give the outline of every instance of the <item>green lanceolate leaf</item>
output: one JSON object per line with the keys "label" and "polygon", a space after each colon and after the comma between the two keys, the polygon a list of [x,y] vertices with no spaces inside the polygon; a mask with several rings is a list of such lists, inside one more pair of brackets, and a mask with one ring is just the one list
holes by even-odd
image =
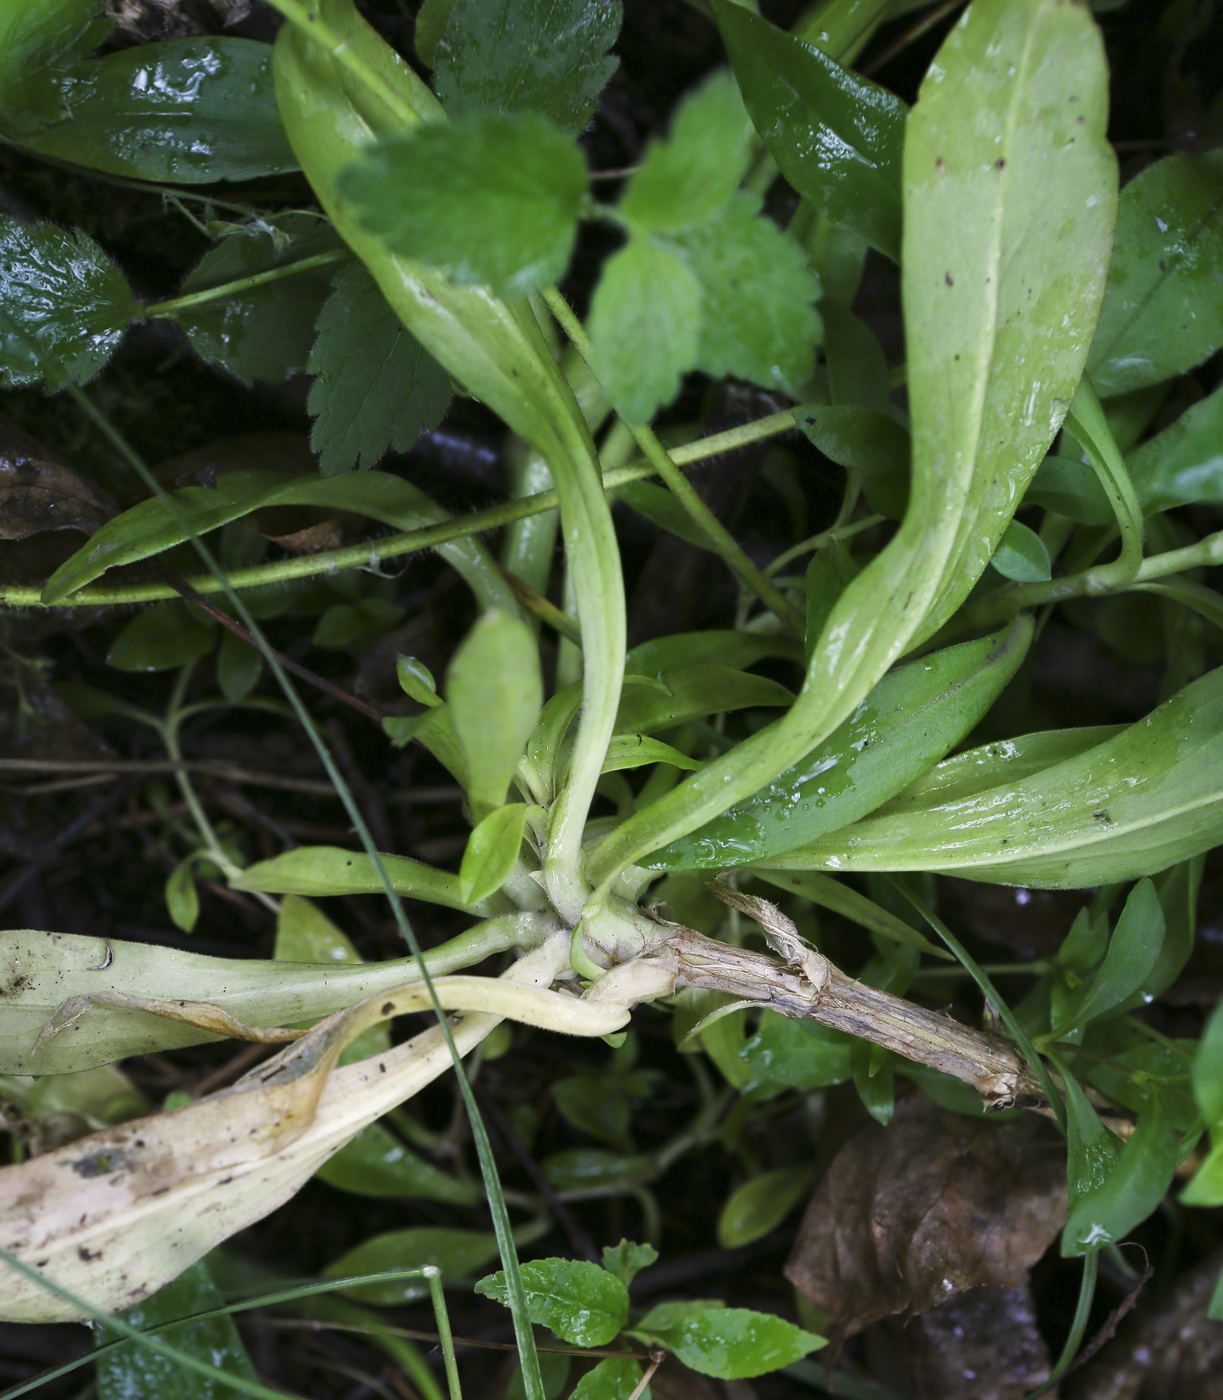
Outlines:
{"label": "green lanceolate leaf", "polygon": [[904,167],[904,254],[902,268],[913,436],[913,485],[906,515],[896,536],[843,592],[811,657],[801,697],[782,720],[750,737],[623,823],[589,855],[587,873],[601,890],[626,866],[696,828],[768,783],[846,720],[904,651],[933,632],[958,608],[988,562],[1078,383],[1101,298],[1112,224],[1116,165],[1104,139],[1107,75],[1100,38],[1087,11],[1047,0],[977,0],[947,37],[906,124]]}
{"label": "green lanceolate leaf", "polygon": [[702,287],[677,249],[646,237],[636,237],[606,262],[592,300],[589,322],[593,366],[611,401],[630,422],[646,423],[659,406],[670,401],[678,392],[682,375],[695,367],[699,343]]}
{"label": "green lanceolate leaf", "polygon": [[559,279],[567,267],[589,183],[584,158],[572,139],[538,116],[524,114],[515,116],[471,115],[452,124],[424,126],[404,136],[387,138],[341,178],[340,191],[352,200],[365,227],[393,252],[441,268],[457,282],[484,285],[501,294],[517,294]]}
{"label": "green lanceolate leaf", "polygon": [[1216,1007],[1207,1022],[1195,1058],[1192,1073],[1194,1096],[1206,1122],[1212,1125],[1223,1125],[1223,1009]]}
{"label": "green lanceolate leaf", "polygon": [[619,63],[607,52],[619,32],[622,6],[615,0],[454,0],[431,56],[421,55],[434,69],[436,92],[453,119],[475,112],[511,113],[534,112],[576,136],[589,122],[601,92]]}
{"label": "green lanceolate leaf", "polygon": [[121,50],[96,59],[74,54],[50,61],[46,67],[0,93],[0,127],[11,140],[41,154],[113,175],[158,183],[194,184],[247,179],[295,170],[297,164],[281,125],[273,93],[271,45],[241,38],[218,36],[170,40]]}
{"label": "green lanceolate leaf", "polygon": [[[174,1363],[173,1359],[148,1350],[135,1341],[126,1341],[100,1357],[95,1366],[98,1400],[132,1400],[138,1396],[174,1395],[179,1400],[227,1400],[239,1393]],[[178,1318],[221,1308],[224,1301],[204,1262],[200,1260],[142,1303],[120,1314],[123,1320],[141,1331]],[[232,1317],[221,1316],[175,1328],[168,1337],[176,1349],[247,1380],[255,1380],[255,1370]],[[94,1334],[98,1345],[114,1339],[101,1328]]]}
{"label": "green lanceolate leaf", "polygon": [[885,411],[890,405],[891,389],[885,352],[873,330],[844,304],[826,293],[820,308],[825,328],[825,356],[828,373],[830,397],[834,405],[855,405]]}
{"label": "green lanceolate leaf", "polygon": [[1223,154],[1218,150],[1199,154],[1176,153],[1147,168],[1124,188],[1118,210],[1116,236],[1106,293],[1088,365],[1100,394],[1107,397],[1170,378],[1205,360],[1223,341]]}
{"label": "green lanceolate leaf", "polygon": [[[553,1258],[533,1261],[522,1265],[522,1275],[532,1322],[547,1326],[560,1338],[577,1346],[596,1347],[610,1344],[627,1322],[629,1299],[627,1289],[620,1279],[593,1263]],[[508,1306],[503,1272],[499,1271],[477,1282],[476,1292]]]}
{"label": "green lanceolate leaf", "polygon": [[1066,1012],[1064,1029],[1081,1026],[1119,1007],[1143,987],[1159,959],[1166,930],[1164,915],[1153,884],[1149,878],[1138,883],[1129,895],[1099,970],[1078,1001]]}
{"label": "green lanceolate leaf", "polygon": [[851,718],[807,756],[751,798],[648,858],[650,866],[669,869],[712,869],[768,860],[851,823],[891,798],[941,758],[977,724],[1022,662],[1033,632],[1029,618],[1020,620],[1005,632],[947,649],[897,670],[880,682]]}
{"label": "green lanceolate leaf", "polygon": [[[171,493],[176,513],[200,535],[239,519],[267,505],[314,505],[355,512],[403,531],[419,528],[449,519],[440,507],[411,484],[391,474],[369,472],[357,478],[321,479],[312,475],[287,479],[277,472],[241,472],[221,473],[212,489],[192,485]],[[183,542],[188,537],[161,496],[144,501],[110,521],[52,575],[43,589],[44,602],[60,600],[114,567],[144,559]],[[464,577],[481,605],[517,608],[513,596],[484,545],[475,540],[458,540],[438,547],[438,553]]]}
{"label": "green lanceolate leaf", "polygon": [[1076,1078],[1063,1069],[1062,1075],[1066,1113],[1066,1129],[1068,1148],[1067,1175],[1069,1209],[1073,1212],[1081,1202],[1100,1189],[1117,1160],[1120,1150],[1119,1140],[1102,1123]]}
{"label": "green lanceolate leaf", "polygon": [[840,541],[835,541],[830,545],[813,556],[805,574],[806,620],[804,637],[806,656],[810,656],[840,595],[860,570]]}
{"label": "green lanceolate leaf", "polygon": [[520,618],[505,612],[491,611],[477,622],[453,658],[447,676],[447,703],[458,741],[466,760],[469,798],[478,820],[502,804],[515,769],[539,717],[543,698],[538,652],[534,634]]}
{"label": "green lanceolate leaf", "polygon": [[999,542],[991,559],[992,567],[1005,578],[1018,582],[1039,582],[1051,579],[1051,564],[1046,546],[1036,533],[1019,521],[1011,521]]}
{"label": "green lanceolate leaf", "polygon": [[87,381],[101,369],[117,347],[127,325],[137,311],[124,274],[97,243],[80,231],[70,232],[48,223],[28,224],[0,214],[0,387],[12,387],[48,379],[54,386],[66,380]]}
{"label": "green lanceolate leaf", "polygon": [[862,478],[864,490],[871,508],[892,519],[902,519],[908,505],[911,448],[909,433],[891,414],[877,408],[836,404],[797,411],[794,417],[802,431],[821,452],[839,465],[855,472]]}
{"label": "green lanceolate leaf", "polygon": [[[497,1239],[492,1233],[443,1228],[415,1227],[373,1236],[335,1260],[323,1270],[323,1277],[338,1278],[434,1265],[442,1270],[445,1283],[452,1283],[469,1276],[498,1255]],[[382,1306],[396,1306],[428,1296],[428,1282],[419,1276],[396,1281],[358,1286],[346,1291],[346,1295],[359,1301]]]}
{"label": "green lanceolate leaf", "polygon": [[392,446],[397,453],[409,450],[421,434],[438,426],[453,398],[449,376],[406,330],[363,265],[357,265],[342,272],[317,319],[317,335],[306,366],[315,377],[306,405],[314,418],[310,439],[324,477],[336,475],[356,467],[371,468]]}
{"label": "green lanceolate leaf", "polygon": [[1024,505],[1036,505],[1065,516],[1077,523],[1098,526],[1111,524],[1114,518],[1113,509],[1095,472],[1087,463],[1071,457],[1049,455],[1042,461],[1024,498]]}
{"label": "green lanceolate leaf", "polygon": [[1216,505],[1223,502],[1223,387],[1188,409],[1169,426],[1127,456],[1127,467],[1144,512],[1149,515],[1180,505],[1201,501]]}
{"label": "green lanceolate leaf", "polygon": [[316,1178],[346,1193],[376,1198],[424,1199],[465,1206],[477,1205],[481,1198],[480,1186],[470,1181],[461,1181],[441,1171],[406,1147],[384,1127],[376,1123],[367,1127],[316,1172]]}
{"label": "green lanceolate leaf", "polygon": [[703,220],[715,213],[737,189],[750,159],[748,116],[735,83],[727,73],[718,72],[680,104],[666,139],[651,141],[640,164],[629,179],[617,211],[635,230],[669,232]]}
{"label": "green lanceolate leaf", "polygon": [[617,715],[615,729],[618,734],[646,734],[675,727],[690,720],[743,708],[785,706],[793,700],[792,692],[771,679],[718,666],[694,666],[664,674],[660,679],[662,689],[647,685],[626,686]]}
{"label": "green lanceolate leaf", "polygon": [[[277,381],[305,368],[315,323],[327,297],[334,263],[282,277],[225,297],[183,308],[174,315],[201,357],[249,385],[253,379]],[[309,215],[296,214],[280,219],[275,226],[260,220],[226,237],[202,259],[183,284],[180,292],[187,296],[330,253],[337,255],[343,245],[327,223]]]}
{"label": "green lanceolate leaf", "polygon": [[644,516],[660,528],[701,549],[717,550],[708,533],[692,518],[676,496],[669,489],[644,481],[637,481],[617,490],[617,498],[631,509]]}
{"label": "green lanceolate leaf", "polygon": [[[1051,888],[1080,888],[1149,876],[1215,845],[1223,802],[1223,670],[1216,670],[1185,688],[1138,723],[1080,753],[1010,783],[981,789],[971,761],[963,765],[961,791],[934,789],[935,805],[902,804],[771,863],[796,868],[842,870],[937,870],[983,881]],[[1082,741],[1080,731],[1067,731],[1071,748]],[[982,768],[988,776],[998,771],[987,761]]]}
{"label": "green lanceolate leaf", "polygon": [[814,1171],[807,1167],[792,1167],[762,1173],[746,1182],[728,1197],[718,1218],[717,1234],[720,1247],[731,1249],[743,1247],[762,1238],[777,1227],[810,1190],[814,1182]]}
{"label": "green lanceolate leaf", "polygon": [[1122,1239],[1157,1209],[1172,1185],[1178,1159],[1177,1137],[1168,1120],[1159,1093],[1151,1093],[1148,1107],[1138,1117],[1136,1127],[1097,1187],[1077,1194],[1062,1236],[1062,1257],[1081,1255]]}
{"label": "green lanceolate leaf", "polygon": [[630,1333],[647,1344],[661,1345],[691,1369],[721,1379],[748,1379],[789,1365],[824,1345],[824,1339],[775,1316],[739,1308],[727,1308],[707,1302],[664,1303],[651,1310]]}
{"label": "green lanceolate leaf", "polygon": [[459,876],[460,891],[468,902],[473,903],[486,899],[498,891],[512,872],[521,849],[527,809],[524,804],[512,803],[495,809],[482,819],[472,832],[463,856]]}
{"label": "green lanceolate leaf", "polygon": [[683,770],[691,771],[701,767],[701,761],[684,754],[673,746],[641,734],[617,734],[611,740],[603,766],[603,773],[633,769],[654,763],[665,763]]}
{"label": "green lanceolate leaf", "polygon": [[906,108],[902,101],[883,88],[841,67],[823,50],[800,41],[728,0],[714,0],[714,11],[748,109],[759,134],[788,181],[834,222],[854,229],[895,261],[899,260],[901,218],[900,173]]}
{"label": "green lanceolate leaf", "polygon": [[166,883],[165,894],[167,909],[175,925],[189,934],[197,922],[200,908],[198,892],[193,878],[190,860],[184,860],[177,865]]}
{"label": "green lanceolate leaf", "polygon": [[666,672],[701,664],[721,665],[729,669],[742,670],[767,657],[779,657],[794,660],[801,659],[801,649],[792,637],[728,630],[711,629],[704,631],[683,633],[660,637],[640,644],[627,653],[626,675],[659,676]]}

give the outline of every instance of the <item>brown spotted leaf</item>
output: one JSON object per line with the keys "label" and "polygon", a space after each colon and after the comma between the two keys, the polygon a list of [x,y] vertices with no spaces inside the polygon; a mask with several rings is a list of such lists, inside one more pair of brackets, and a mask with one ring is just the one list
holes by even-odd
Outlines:
{"label": "brown spotted leaf", "polygon": [[1015,1287],[1056,1236],[1066,1218],[1065,1147],[1050,1126],[1032,1116],[1001,1123],[949,1114],[916,1097],[901,1101],[888,1129],[873,1125],[858,1133],[839,1153],[812,1198],[786,1269],[786,1275],[831,1322],[825,1331],[834,1345],[877,1319],[900,1312],[919,1313],[947,1301],[961,1291],[978,1286]]}
{"label": "brown spotted leaf", "polygon": [[108,496],[55,454],[22,431],[0,420],[0,540],[17,541],[45,531],[74,530],[91,535],[118,512]]}
{"label": "brown spotted leaf", "polygon": [[1048,1349],[1038,1329],[1030,1286],[1025,1282],[1017,1288],[987,1287],[969,1289],[923,1315],[905,1331],[912,1334],[913,1360],[921,1394],[943,1400],[1019,1400],[1047,1380],[1050,1369]]}

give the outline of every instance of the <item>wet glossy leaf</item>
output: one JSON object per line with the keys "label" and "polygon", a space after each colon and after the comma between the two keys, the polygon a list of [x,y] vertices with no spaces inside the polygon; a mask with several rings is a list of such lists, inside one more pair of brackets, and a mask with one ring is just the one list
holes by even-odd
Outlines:
{"label": "wet glossy leaf", "polygon": [[648,1345],[661,1345],[694,1371],[724,1380],[749,1379],[785,1367],[823,1346],[826,1340],[773,1315],[707,1302],[681,1302],[656,1305],[630,1332]]}
{"label": "wet glossy leaf", "polygon": [[49,223],[26,224],[8,215],[0,217],[0,386],[11,387],[49,379],[54,386],[66,379],[87,382],[105,365],[137,310],[124,274],[100,246],[83,232],[65,230]]}
{"label": "wet glossy leaf", "polygon": [[1167,1119],[1159,1094],[1151,1094],[1149,1107],[1139,1115],[1135,1129],[1098,1187],[1076,1194],[1062,1238],[1063,1257],[1080,1255],[1122,1239],[1157,1209],[1173,1182],[1178,1156],[1177,1138]]}
{"label": "wet glossy leaf", "polygon": [[720,1247],[731,1249],[742,1247],[764,1237],[779,1225],[810,1189],[814,1179],[812,1168],[793,1167],[758,1174],[735,1190],[727,1199],[718,1218],[717,1233]]}
{"label": "wet glossy leaf", "polygon": [[448,707],[469,774],[468,792],[477,820],[503,803],[513,773],[539,717],[543,696],[538,651],[534,634],[517,616],[490,610],[475,624],[450,663],[446,685]]}
{"label": "wet glossy leaf", "polygon": [[832,220],[856,230],[894,261],[899,260],[901,213],[900,186],[901,152],[906,111],[904,104],[887,90],[843,68],[822,50],[804,43],[727,0],[714,0],[715,14],[747,106],[759,134],[790,184]]}
{"label": "wet glossy leaf", "polygon": [[664,763],[683,770],[694,770],[701,767],[701,762],[688,756],[668,743],[639,734],[621,734],[613,736],[609,744],[602,771],[609,772],[633,769],[655,763]]}
{"label": "wet glossy leaf", "polygon": [[639,166],[629,179],[617,211],[640,231],[670,232],[712,216],[736,191],[749,161],[750,124],[741,97],[729,74],[719,71],[679,105],[667,137],[650,143]]}
{"label": "wet glossy leaf", "polygon": [[[782,868],[849,870],[938,870],[984,881],[1050,888],[1084,888],[1151,875],[1214,846],[1223,799],[1223,673],[1220,669],[1192,683],[1143,720],[1067,759],[992,787],[977,786],[982,777],[963,756],[949,771],[964,770],[961,792],[932,790],[935,805],[898,805],[770,863]],[[1067,731],[1063,741],[1072,749],[1084,742],[1080,731]],[[988,778],[999,771],[988,759],[980,767]]]}
{"label": "wet glossy leaf", "polygon": [[200,908],[198,892],[193,877],[191,860],[184,860],[178,864],[166,882],[165,895],[167,909],[172,921],[185,932],[190,933],[197,922]]}
{"label": "wet glossy leaf", "polygon": [[592,300],[589,323],[595,372],[618,410],[633,422],[645,422],[678,392],[682,375],[696,366],[701,310],[701,289],[697,278],[676,249],[640,235],[606,261]]}
{"label": "wet glossy leaf", "polygon": [[1103,1185],[1119,1156],[1120,1144],[1115,1135],[1105,1127],[1075,1077],[1067,1071],[1062,1073],[1066,1111],[1068,1207],[1072,1212],[1083,1199],[1088,1197]]}
{"label": "wet glossy leaf", "polygon": [[417,15],[414,33],[414,46],[421,61],[426,67],[433,68],[437,46],[440,42],[450,15],[458,0],[423,0]]}
{"label": "wet glossy leaf", "polygon": [[622,734],[648,733],[677,726],[689,720],[743,708],[785,706],[793,701],[792,691],[766,678],[716,665],[697,665],[665,673],[661,678],[664,690],[643,686],[626,687],[617,715],[616,732]]}
{"label": "wet glossy leaf", "polygon": [[1064,1150],[1056,1131],[1030,1117],[1002,1123],[947,1114],[917,1096],[900,1101],[890,1127],[871,1126],[859,1132],[839,1154],[815,1192],[785,1272],[813,1305],[830,1315],[829,1337],[835,1343],[877,1319],[902,1311],[920,1312],[962,1290],[983,1285],[1016,1287],[1065,1222]]}
{"label": "wet glossy leaf", "polygon": [[495,809],[482,819],[470,835],[462,860],[459,877],[460,892],[468,903],[477,903],[497,892],[508,878],[521,851],[527,808],[522,803],[512,803]]}
{"label": "wet glossy leaf", "polygon": [[306,404],[314,418],[310,444],[319,457],[319,470],[326,476],[375,465],[388,450],[407,452],[421,434],[439,425],[452,399],[451,379],[401,323],[366,269],[359,265],[342,271],[318,317],[317,334],[306,368],[316,376]]}
{"label": "wet glossy leaf", "polygon": [[210,184],[219,180],[246,180],[298,169],[278,114],[272,84],[272,45],[224,35],[149,44],[79,61],[57,62],[3,92],[0,125],[15,142],[50,157],[130,179],[183,184]]}
{"label": "wet glossy leaf", "polygon": [[1096,474],[1087,463],[1071,457],[1049,455],[1042,461],[1025,496],[1025,505],[1036,505],[1061,514],[1078,523],[1099,526],[1111,524],[1114,519],[1114,512]]}
{"label": "wet glossy leaf", "polygon": [[647,1243],[641,1244],[622,1239],[618,1245],[604,1247],[602,1254],[602,1266],[618,1278],[627,1288],[638,1273],[658,1260],[658,1253],[654,1246]]}
{"label": "wet glossy leaf", "polygon": [[587,171],[582,153],[572,140],[540,117],[526,113],[515,116],[469,115],[452,124],[429,124],[407,135],[386,138],[341,178],[341,189],[354,203],[364,226],[393,253],[444,269],[456,282],[482,285],[504,294],[520,293],[560,278],[568,263],[575,237],[578,216],[587,194]]}
{"label": "wet glossy leaf", "polygon": [[852,1076],[851,1043],[847,1037],[807,1021],[799,1021],[766,1011],[761,1014],[759,1028],[737,1048],[737,1056],[746,1068],[744,1082],[739,1086],[742,1093],[766,1091],[774,1094],[784,1088],[821,1088],[845,1082]]}
{"label": "wet glossy leaf", "polygon": [[1185,411],[1169,426],[1127,456],[1127,466],[1144,511],[1149,515],[1180,505],[1200,501],[1218,505],[1223,501],[1223,387]]}
{"label": "wet glossy leaf", "polygon": [[669,869],[722,868],[750,862],[764,862],[855,821],[890,798],[941,758],[977,724],[1022,662],[1031,636],[1031,623],[1022,619],[1005,632],[947,649],[897,670],[885,677],[849,720],[809,755],[745,802],[734,806],[712,822],[649,857],[650,866]]}
{"label": "wet glossy leaf", "polygon": [[902,519],[908,502],[911,446],[909,433],[895,418],[879,409],[852,405],[832,405],[803,410],[794,415],[798,425],[819,450],[839,465],[860,474],[871,508],[892,519]]}
{"label": "wet glossy leaf", "polygon": [[[316,321],[328,296],[334,263],[290,275],[182,310],[175,317],[202,358],[249,385],[253,379],[277,381],[305,368]],[[259,220],[225,238],[203,258],[182,284],[181,294],[189,295],[291,265],[319,255],[338,252],[343,247],[327,223],[304,213],[283,217],[275,225]]]}
{"label": "wet glossy leaf", "polygon": [[[236,1400],[239,1392],[185,1368],[135,1342],[125,1342],[103,1356],[95,1363],[98,1400],[134,1400],[138,1397],[175,1396],[177,1400]],[[146,1330],[180,1317],[221,1308],[224,1301],[204,1261],[199,1261],[145,1301],[119,1315],[138,1330]],[[232,1318],[224,1316],[175,1328],[164,1336],[177,1350],[248,1380],[255,1380],[256,1372]],[[97,1345],[110,1341],[114,1337],[100,1329],[94,1333]]]}
{"label": "wet glossy leaf", "polygon": [[[531,1322],[547,1326],[560,1338],[577,1346],[592,1347],[604,1346],[613,1340],[627,1321],[629,1299],[627,1289],[619,1278],[590,1262],[554,1258],[527,1262],[521,1266]],[[503,1272],[499,1271],[477,1282],[475,1292],[508,1306]]]}
{"label": "wet glossy leaf", "polygon": [[701,289],[700,335],[695,367],[715,377],[730,375],[795,396],[814,369],[814,348],[820,338],[820,322],[815,307],[821,289],[799,245],[761,215],[761,199],[738,191],[708,219],[676,231],[673,237]]}
{"label": "wet glossy leaf", "polygon": [[1223,341],[1223,193],[1223,151],[1198,154],[1177,153],[1151,165],[1125,187],[1118,208],[1116,236],[1105,297],[1088,364],[1100,395],[1113,395],[1173,377],[1206,359]]}
{"label": "wet glossy leaf", "polygon": [[530,112],[543,116],[562,129],[576,136],[592,118],[599,94],[618,66],[618,59],[606,53],[619,33],[622,6],[615,0],[454,0],[431,56],[421,55],[434,68],[435,90],[453,119],[477,112],[509,113]]}
{"label": "wet glossy leaf", "polygon": [[[340,1278],[400,1269],[416,1268],[431,1264],[443,1270],[443,1283],[451,1284],[474,1273],[499,1254],[496,1239],[492,1233],[447,1228],[415,1227],[373,1236],[335,1260],[322,1271],[325,1278]],[[346,1295],[356,1300],[381,1306],[396,1306],[428,1296],[428,1284],[423,1278],[409,1277],[398,1281],[360,1286],[346,1291]]]}
{"label": "wet glossy leaf", "polygon": [[215,628],[204,624],[180,601],[169,601],[148,606],[125,625],[113,642],[107,654],[107,664],[119,670],[151,672],[174,669],[208,654],[216,644]]}
{"label": "wet glossy leaf", "polygon": [[[598,1363],[578,1381],[572,1393],[571,1400],[628,1400],[642,1379],[641,1365],[632,1360],[617,1358],[606,1358]],[[651,1394],[648,1386],[640,1399],[644,1400]]]}
{"label": "wet glossy leaf", "polygon": [[1012,520],[1002,536],[991,559],[992,567],[1005,578],[1018,582],[1042,582],[1051,579],[1051,565],[1048,552],[1041,538],[1032,530],[1020,522]]}
{"label": "wet glossy leaf", "polygon": [[405,1146],[385,1128],[376,1123],[367,1127],[316,1172],[316,1178],[335,1188],[353,1194],[367,1197],[424,1199],[465,1206],[477,1205],[483,1198],[481,1190],[474,1182],[460,1180],[441,1171]]}

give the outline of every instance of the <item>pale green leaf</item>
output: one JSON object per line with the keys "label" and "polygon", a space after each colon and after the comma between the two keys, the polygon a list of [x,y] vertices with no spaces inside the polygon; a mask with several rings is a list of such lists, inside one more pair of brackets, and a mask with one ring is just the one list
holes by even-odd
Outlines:
{"label": "pale green leaf", "polygon": [[741,1248],[769,1234],[810,1191],[815,1179],[813,1170],[809,1167],[791,1167],[761,1173],[755,1176],[731,1193],[724,1204],[718,1218],[717,1229],[718,1243],[725,1249]]}
{"label": "pale green leaf", "polygon": [[512,803],[495,809],[482,819],[472,832],[464,852],[459,875],[460,892],[470,904],[482,901],[500,890],[512,871],[521,851],[527,808],[522,803]]}
{"label": "pale green leaf", "polygon": [[664,763],[683,770],[691,771],[701,767],[701,761],[694,759],[667,743],[639,734],[617,734],[610,740],[602,771],[609,772],[633,769],[653,763]]}
{"label": "pale green leaf", "polygon": [[1051,564],[1046,546],[1036,533],[1020,522],[1012,520],[1007,527],[996,547],[990,562],[996,571],[1009,580],[1026,583],[1048,581],[1051,577]]}
{"label": "pale green leaf", "polygon": [[572,139],[540,117],[527,113],[515,116],[470,115],[454,123],[425,125],[403,135],[385,138],[345,172],[340,181],[342,192],[352,201],[365,228],[378,237],[390,252],[443,269],[455,282],[478,284],[507,295],[524,292],[560,278],[568,263],[576,234],[577,219],[587,196],[588,177],[583,155]]}
{"label": "pale green leaf", "polygon": [[342,272],[317,319],[317,335],[306,366],[315,377],[306,405],[314,418],[310,444],[318,455],[320,471],[327,477],[358,467],[370,468],[390,449],[406,453],[421,434],[439,425],[453,396],[449,376],[403,326],[364,267],[357,265]]}
{"label": "pale green leaf", "polygon": [[167,909],[174,924],[188,934],[192,931],[198,919],[200,909],[199,898],[192,872],[192,863],[189,859],[179,862],[166,882],[165,895]]}
{"label": "pale green leaf", "polygon": [[653,141],[628,182],[617,212],[634,226],[645,231],[670,231],[705,219],[716,212],[735,192],[748,165],[750,124],[737,87],[728,73],[718,72],[679,104],[667,137]]}

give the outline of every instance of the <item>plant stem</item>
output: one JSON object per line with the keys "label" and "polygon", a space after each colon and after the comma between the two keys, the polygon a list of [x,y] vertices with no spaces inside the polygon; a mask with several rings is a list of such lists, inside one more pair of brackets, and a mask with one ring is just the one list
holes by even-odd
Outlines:
{"label": "plant stem", "polygon": [[138,308],[137,319],[173,318],[182,312],[213,301],[235,297],[247,291],[284,278],[319,269],[352,258],[347,249],[339,249],[315,255],[239,279],[158,302],[144,304]]}
{"label": "plant stem", "polygon": [[[492,530],[558,508],[558,493],[553,489],[438,524],[331,551],[299,556],[229,572],[223,584],[211,575],[193,576],[185,582],[199,594],[224,592],[226,587],[238,590],[334,573],[340,570],[375,566],[378,561],[435,548],[442,544]],[[0,585],[0,604],[16,607],[67,607],[127,605],[179,597],[176,587],[164,582],[138,585],[89,586],[52,605],[42,605],[40,585]],[[794,427],[793,412],[786,410],[674,449],[671,459],[680,464],[701,463],[746,445],[789,431]],[[652,463],[641,459],[604,473],[603,486],[607,491],[656,474]]]}
{"label": "plant stem", "polygon": [[[711,545],[740,581],[760,598],[785,625],[802,637],[806,621],[734,539],[705,503],[679,468],[675,459],[663,446],[649,426],[628,424],[629,429],[648,462],[677,498],[689,517],[710,540]],[[542,294],[545,302],[587,365],[591,360],[591,345],[585,329],[557,289],[551,286]]]}
{"label": "plant stem", "polygon": [[772,561],[766,568],[768,576],[774,576],[794,560],[805,554],[818,552],[837,540],[844,540],[884,522],[886,518],[875,513],[857,521],[836,526],[799,542]]}

